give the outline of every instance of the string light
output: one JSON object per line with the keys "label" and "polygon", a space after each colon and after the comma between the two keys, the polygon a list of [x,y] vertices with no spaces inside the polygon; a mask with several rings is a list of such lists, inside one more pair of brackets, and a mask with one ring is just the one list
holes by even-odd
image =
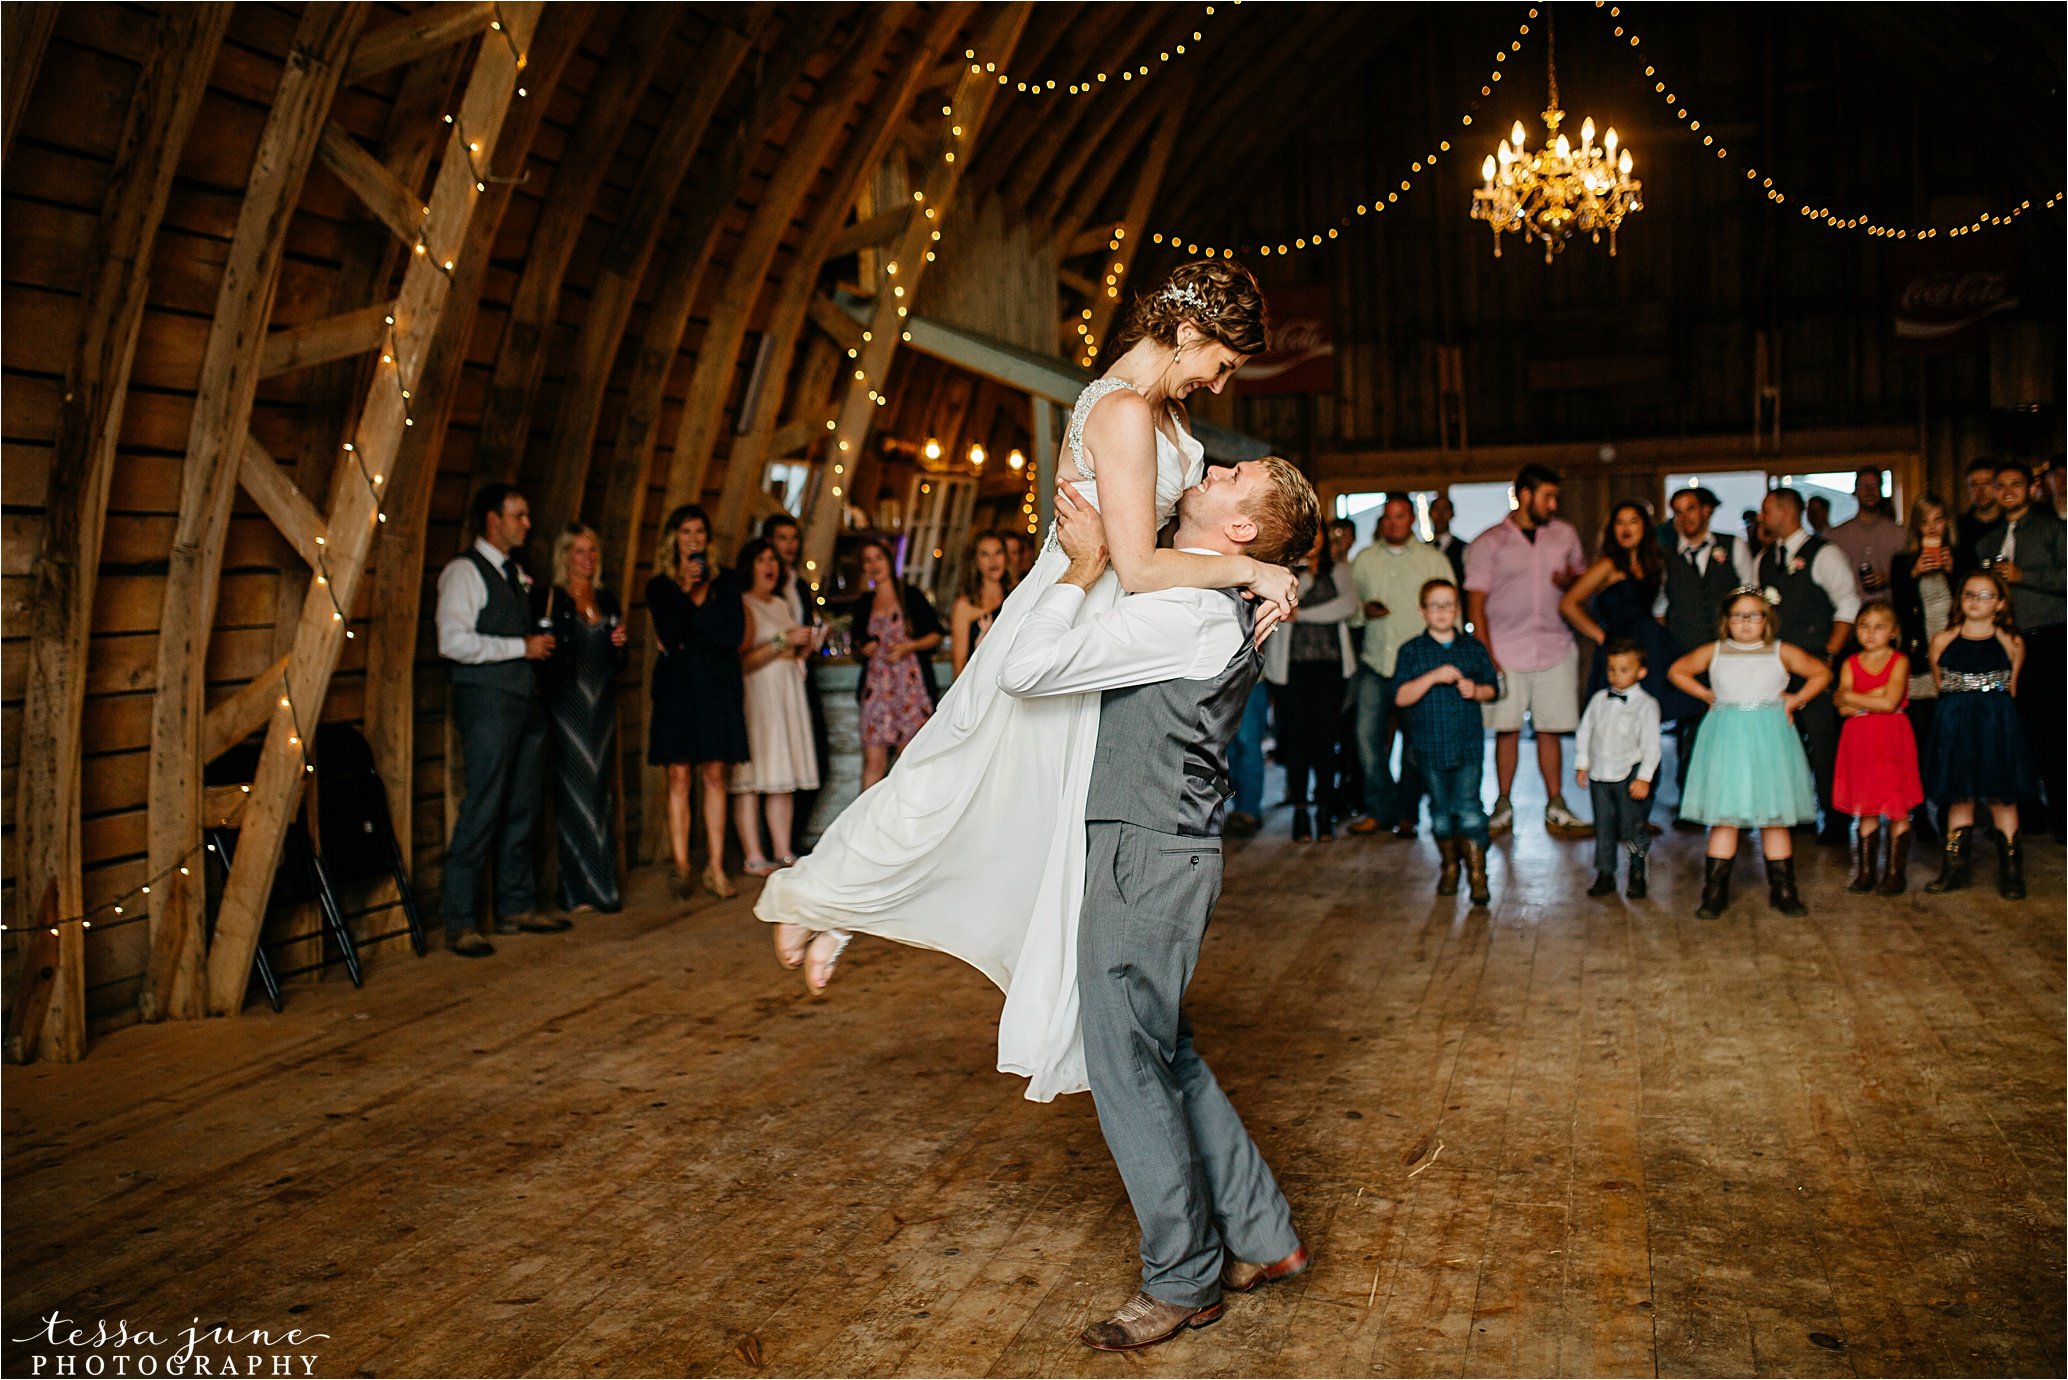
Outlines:
{"label": "string light", "polygon": [[[1115,78],[1124,83],[1149,76],[1153,68],[1146,61],[1126,67],[1100,71],[1075,79],[1020,77],[999,70],[996,63],[982,59],[976,49],[968,48],[963,56],[971,75],[993,75],[998,85],[1031,97],[1086,96]],[[1189,53],[1188,44],[1202,43],[1207,22],[1222,8],[1235,9],[1243,0],[1221,0],[1221,4],[1204,4],[1200,27],[1189,30],[1189,37],[1160,47],[1155,59],[1159,67]],[[943,113],[952,117],[952,112],[944,107]],[[954,133],[959,137],[962,130],[955,128]]]}
{"label": "string light", "polygon": [[[129,913],[141,899],[151,895],[153,887],[174,876],[191,876],[191,864],[203,854],[217,852],[215,843],[205,841],[190,848],[141,883],[79,913],[54,920],[10,925],[0,921],[0,933],[22,934],[35,929],[46,929],[54,937],[66,926],[76,924],[83,930],[94,929],[96,916],[111,915],[126,918],[100,923],[104,930],[148,920],[148,912]],[[299,751],[305,775],[315,772],[286,673],[282,674],[278,707],[287,711],[291,730],[288,742]],[[216,823],[214,827],[235,827],[251,799],[250,785],[244,784],[236,805]]]}
{"label": "string light", "polygon": [[[1359,219],[1383,213],[1412,191],[1417,179],[1433,173],[1442,156],[1453,151],[1450,139],[1441,139],[1437,147],[1412,162],[1397,184],[1364,200],[1330,226],[1285,239],[1220,247],[1176,232],[1156,232],[1151,235],[1152,244],[1168,244],[1192,257],[1233,259],[1237,251],[1262,257],[1285,256],[1334,242]],[[1509,42],[1495,54],[1489,74],[1456,122],[1459,131],[1472,127],[1480,100],[1491,96],[1502,79],[1509,56],[1520,53],[1540,10],[1530,5]]]}
{"label": "string light", "polygon": [[[1921,226],[1886,223],[1866,215],[1845,216],[1834,212],[1828,205],[1788,195],[1768,176],[1748,164],[1745,169],[1746,181],[1758,183],[1765,199],[1778,206],[1795,202],[1799,217],[1835,230],[1861,230],[1871,237],[1903,240],[1961,236],[2010,225],[2032,208],[2031,200],[2023,200],[2006,212],[1985,213],[1968,222],[1952,226]],[[1621,6],[1595,0],[1594,9],[1605,12],[1615,38],[1627,41],[1653,91],[1693,135],[1701,131],[1703,125],[1645,52],[1640,36],[1617,21],[1622,18]],[[1700,143],[1720,161],[1728,161],[1728,149],[1716,142],[1714,134],[1702,134]],[[2042,207],[2050,210],[2068,197],[2068,191],[2047,198]]]}

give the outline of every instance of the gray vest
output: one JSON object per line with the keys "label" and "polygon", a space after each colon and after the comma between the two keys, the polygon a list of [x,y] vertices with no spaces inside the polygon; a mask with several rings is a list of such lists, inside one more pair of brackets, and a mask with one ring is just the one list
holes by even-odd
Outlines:
{"label": "gray vest", "polygon": [[1226,754],[1262,665],[1254,643],[1252,607],[1239,590],[1221,591],[1235,602],[1244,641],[1228,665],[1212,678],[1172,680],[1109,690],[1103,694],[1099,732],[1086,807],[1086,821],[1124,821],[1168,834],[1218,836],[1226,800],[1232,796]]}
{"label": "gray vest", "polygon": [[[477,567],[487,588],[487,601],[476,620],[475,631],[484,635],[524,638],[533,632],[530,611],[524,599],[512,588],[502,571],[471,547],[462,558],[469,560]],[[531,663],[521,658],[509,661],[480,664],[453,664],[450,677],[452,684],[484,687],[527,698],[535,694],[536,680]]]}
{"label": "gray vest", "polygon": [[[1714,641],[1725,598],[1740,582],[1734,561],[1736,540],[1728,534],[1718,534],[1713,537],[1715,544],[1699,572],[1678,552],[1677,535],[1664,552],[1665,565],[1666,621],[1668,632],[1683,652]],[[1721,561],[1713,558],[1716,551],[1724,553]]]}

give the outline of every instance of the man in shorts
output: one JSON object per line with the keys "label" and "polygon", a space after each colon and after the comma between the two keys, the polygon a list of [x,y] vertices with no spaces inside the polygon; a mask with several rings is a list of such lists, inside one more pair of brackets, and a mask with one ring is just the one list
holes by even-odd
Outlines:
{"label": "man in shorts", "polygon": [[1485,645],[1505,683],[1501,696],[1484,709],[1485,722],[1496,734],[1495,767],[1498,795],[1489,828],[1496,835],[1512,827],[1511,789],[1517,771],[1520,735],[1526,716],[1530,722],[1548,801],[1545,820],[1547,831],[1569,837],[1590,837],[1594,828],[1571,812],[1562,798],[1563,758],[1561,735],[1576,731],[1580,715],[1580,656],[1573,632],[1558,610],[1562,595],[1586,569],[1586,558],[1576,529],[1556,517],[1561,476],[1544,466],[1527,465],[1514,482],[1514,511],[1471,543],[1466,554],[1466,590],[1472,630]]}

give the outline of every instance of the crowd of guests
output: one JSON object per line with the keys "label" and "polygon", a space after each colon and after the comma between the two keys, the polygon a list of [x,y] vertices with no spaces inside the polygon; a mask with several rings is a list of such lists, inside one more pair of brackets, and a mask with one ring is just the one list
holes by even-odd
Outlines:
{"label": "crowd of guests", "polygon": [[[1536,465],[1517,474],[1512,513],[1468,544],[1451,537],[1448,500],[1430,504],[1434,541],[1418,538],[1410,500],[1389,498],[1364,549],[1340,520],[1309,558],[1289,635],[1266,644],[1266,674],[1234,743],[1232,833],[1261,828],[1263,740],[1275,715],[1295,841],[1332,839],[1339,815],[1353,834],[1415,838],[1424,796],[1442,861],[1437,890],[1486,901],[1485,847],[1515,823],[1511,794],[1527,722],[1547,797],[1546,831],[1595,841],[1594,895],[1644,896],[1653,799],[1667,731],[1677,744],[1677,827],[1709,830],[1701,916],[1723,913],[1741,832],[1758,831],[1774,909],[1806,914],[1794,877],[1794,834],[1857,850],[1850,891],[1904,893],[1913,831],[1931,831],[1942,846],[1934,893],[1969,886],[1982,808],[1998,854],[1997,887],[2006,898],[2023,896],[2022,828],[2063,834],[2064,496],[2057,464],[2039,482],[2024,463],[1989,459],[1969,466],[1967,510],[1927,494],[1899,521],[1876,469],[1858,471],[1853,519],[1813,529],[1814,501],[1789,488],[1770,490],[1742,536],[1714,530],[1718,496],[1699,486],[1674,493],[1664,523],[1640,500],[1614,503],[1591,556],[1559,511],[1560,475]],[[1574,785],[1589,794],[1591,824],[1568,807],[1564,792],[1566,736],[1575,738]],[[1485,733],[1494,735],[1494,801],[1487,807],[1482,782]],[[1583,665],[1580,637],[1596,648]]]}
{"label": "crowd of guests", "polygon": [[[922,592],[899,575],[893,546],[871,537],[858,544],[860,594],[846,607],[820,607],[799,572],[802,531],[787,513],[769,517],[728,568],[712,556],[710,518],[692,503],[664,519],[645,598],[651,631],[647,761],[666,772],[666,828],[675,894],[736,895],[724,865],[729,821],[750,875],[765,876],[796,861],[796,834],[826,776],[826,720],[809,661],[839,624],[857,662],[864,788],[876,782],[929,719],[939,695],[934,656],[946,641],[959,674],[1035,553],[1023,533],[981,533],[970,542],[948,627]],[[447,949],[471,957],[495,952],[478,930],[484,876],[492,853],[494,933],[561,933],[578,914],[620,910],[615,822],[616,678],[625,665],[628,636],[622,609],[601,578],[602,548],[594,530],[574,523],[554,539],[551,583],[538,583],[517,558],[530,534],[529,502],[514,486],[493,483],[477,494],[469,515],[477,540],[440,575],[436,620],[439,651],[451,664],[452,716],[463,752],[465,793],[447,852],[443,905]],[[554,785],[559,916],[538,907],[532,843],[549,763]],[[693,871],[692,815],[702,817],[704,866]]]}

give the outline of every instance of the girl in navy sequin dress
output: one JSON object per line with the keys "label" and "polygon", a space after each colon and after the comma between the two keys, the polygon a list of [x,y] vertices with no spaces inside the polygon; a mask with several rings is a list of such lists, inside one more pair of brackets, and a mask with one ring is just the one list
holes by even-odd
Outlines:
{"label": "girl in navy sequin dress", "polygon": [[1946,836],[1941,875],[1925,889],[1936,894],[1969,886],[1976,806],[1986,804],[1999,839],[1999,893],[2010,900],[2025,896],[2017,801],[2037,795],[2037,781],[2014,700],[2024,659],[2024,642],[2012,626],[2008,592],[1999,576],[1986,569],[1971,573],[1961,582],[1956,625],[1935,635],[1929,652],[1940,694],[1928,785],[1945,812]]}

